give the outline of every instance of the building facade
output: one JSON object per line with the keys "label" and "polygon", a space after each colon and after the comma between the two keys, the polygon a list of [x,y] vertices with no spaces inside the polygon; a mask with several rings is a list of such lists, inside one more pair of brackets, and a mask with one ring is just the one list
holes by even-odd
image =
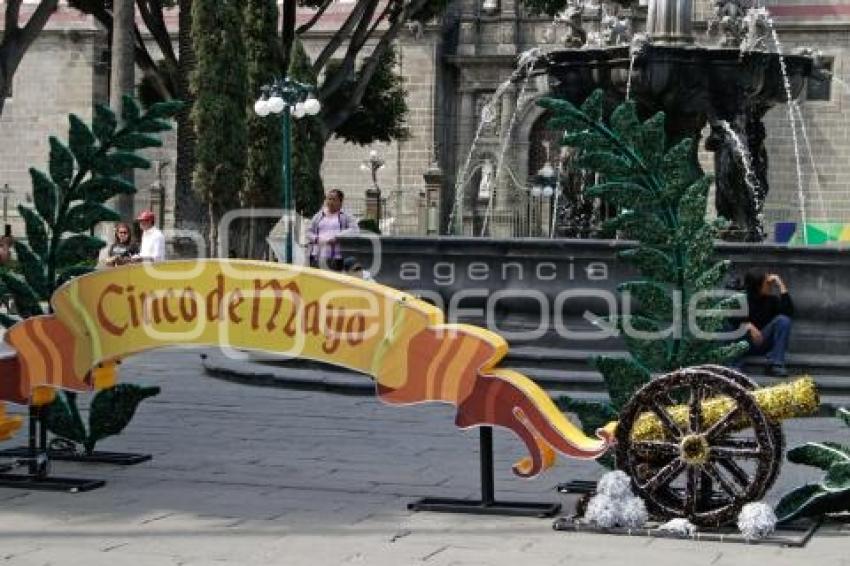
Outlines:
{"label": "building facade", "polygon": [[[398,234],[434,234],[462,224],[464,234],[546,236],[552,231],[553,198],[531,192],[544,165],[560,156],[556,132],[549,132],[536,101],[547,92],[545,83],[539,79],[507,84],[516,67],[518,56],[532,48],[553,49],[564,45],[565,26],[554,26],[551,18],[529,15],[518,0],[455,0],[439,22],[410,26],[398,37],[399,66],[408,94],[410,138],[405,141],[362,147],[333,140],[326,147],[323,174],[325,187],[343,189],[356,213],[365,213],[365,192],[372,187],[371,174],[360,167],[374,149],[386,164],[376,175],[390,221],[387,231]],[[792,134],[787,108],[781,105],[767,112],[766,120],[770,191],[764,211],[769,236],[775,222],[807,220],[850,224],[850,119],[843,110],[850,100],[846,85],[850,50],[850,4],[823,0],[765,0],[764,5],[770,10],[785,52],[804,46],[820,49],[834,79],[807,89],[795,114],[796,136]],[[24,58],[16,74],[0,122],[0,187],[8,185],[6,222],[19,234],[23,232],[15,207],[31,191],[28,167],[46,168],[49,136],[66,137],[69,112],[90,120],[94,105],[108,101],[107,41],[105,32],[91,19],[62,6]],[[173,227],[175,139],[171,133],[164,148],[147,153],[155,167],[137,174],[136,209],[152,208],[163,217],[165,228]],[[338,0],[304,41],[308,51],[314,55],[351,7],[351,2]],[[710,0],[695,0],[693,15],[700,37],[714,9]],[[599,28],[599,12],[584,10],[583,26],[592,33]],[[645,19],[646,7],[634,9],[633,25],[639,32]],[[704,151],[700,158],[706,169],[712,168],[712,155]],[[501,95],[497,104],[489,104],[498,89]],[[169,20],[176,34],[176,13]],[[491,120],[480,123],[484,109]]]}

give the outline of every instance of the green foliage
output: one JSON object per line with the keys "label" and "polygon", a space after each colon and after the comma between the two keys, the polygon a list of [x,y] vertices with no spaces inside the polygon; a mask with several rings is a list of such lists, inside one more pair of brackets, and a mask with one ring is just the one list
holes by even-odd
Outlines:
{"label": "green foliage", "polygon": [[244,42],[242,36],[242,15],[241,2],[234,0],[197,0],[192,3],[192,45],[197,61],[191,77],[191,90],[195,97],[191,113],[197,139],[193,187],[210,212],[211,225],[216,225],[219,217],[227,211],[238,206],[245,165],[247,141],[246,112],[249,96],[247,89]]}
{"label": "green foliage", "polygon": [[87,436],[87,432],[78,408],[76,400],[77,394],[69,391],[60,391],[53,402],[48,406],[45,415],[45,425],[49,431],[61,437],[80,444],[85,443]]}
{"label": "green foliage", "polygon": [[[279,120],[258,117],[253,110],[253,99],[249,96],[247,108],[247,136],[248,142],[244,181],[241,198],[244,207],[279,207],[281,203],[281,129]],[[243,37],[246,53],[247,89],[249,93],[259,93],[262,86],[272,82],[279,70],[279,51],[276,32],[278,17],[276,0],[245,0],[243,8]]]}
{"label": "green foliage", "polygon": [[365,231],[381,235],[381,233],[377,219],[371,218],[365,218],[367,219],[362,219],[358,222],[358,226],[361,231]]}
{"label": "green foliage", "polygon": [[615,411],[619,411],[628,401],[636,391],[650,380],[651,376],[644,366],[630,359],[622,359],[598,357],[593,360],[593,364],[602,374],[605,380],[612,406]]}
{"label": "green foliage", "polygon": [[[603,182],[587,190],[589,194],[618,207],[619,215],[605,225],[607,230],[620,230],[629,238],[637,241],[636,247],[620,253],[620,258],[634,265],[642,275],[642,280],[625,282],[619,291],[629,293],[630,311],[609,321],[623,333],[632,360],[598,359],[593,362],[605,378],[614,409],[618,410],[634,392],[651,378],[651,372],[668,372],[687,365],[728,362],[747,348],[746,342],[731,344],[708,341],[691,333],[688,310],[691,299],[697,293],[713,291],[720,285],[730,264],[713,260],[717,223],[708,223],[705,218],[710,178],[701,174],[695,161],[693,141],[686,139],[667,149],[663,112],[641,122],[633,102],[621,103],[606,121],[603,111],[604,93],[597,91],[579,108],[564,100],[542,99],[539,104],[552,112],[551,128],[566,129],[562,143],[577,150],[579,166],[599,175]],[[731,307],[731,300],[718,298],[702,300],[697,318],[702,330],[720,330],[724,322],[722,309]],[[525,2],[530,5],[547,3]]]}
{"label": "green foliage", "polygon": [[45,423],[50,432],[61,438],[82,446],[87,455],[92,453],[98,441],[121,433],[131,420],[139,404],[145,399],[160,394],[160,387],[143,387],[132,384],[120,384],[99,391],[92,400],[89,413],[89,425],[87,430],[77,406],[77,393],[60,391],[53,402],[46,408]]}
{"label": "green foliage", "polygon": [[99,391],[92,400],[89,417],[89,433],[83,444],[87,453],[91,453],[98,441],[110,436],[120,434],[132,419],[138,406],[144,399],[158,395],[160,391],[160,387],[143,387],[133,384],[118,384],[118,385]]}
{"label": "green foliage", "polygon": [[159,72],[157,76],[150,74],[146,74],[142,77],[137,89],[137,94],[140,102],[145,109],[156,103],[165,101],[160,91],[154,81],[162,81],[162,83],[168,93],[174,93],[178,92],[178,83],[180,79],[179,69],[170,61],[166,59],[160,59],[154,62],[156,68]]}
{"label": "green foliage", "polygon": [[[796,447],[787,452],[789,462],[811,466],[823,470],[825,474],[821,484],[806,484],[795,489],[783,496],[776,508],[775,512],[780,522],[785,522],[801,517],[819,516],[824,514],[850,511],[850,446],[829,442],[812,442]],[[850,427],[850,411],[841,407],[835,415],[842,420],[846,426]]]}
{"label": "green foliage", "polygon": [[[44,314],[42,305],[48,301],[58,287],[75,277],[93,271],[97,253],[106,243],[88,234],[99,222],[120,220],[119,215],[103,204],[118,194],[135,192],[134,186],[118,176],[127,168],[146,168],[150,163],[135,154],[136,150],[160,145],[159,139],[147,134],[170,129],[168,119],[181,109],[182,103],[174,101],[154,104],[143,112],[132,98],[124,97],[125,112],[120,122],[111,109],[105,106],[97,106],[91,128],[73,114],[69,116],[68,146],[51,136],[48,174],[33,168],[30,173],[33,184],[34,209],[21,205],[18,209],[25,223],[26,243],[15,241],[17,260],[14,272],[0,267],[0,291],[12,295],[19,316],[0,315],[0,323],[9,328],[23,318]],[[101,415],[91,421],[92,434],[87,436],[73,392],[60,392],[46,414],[48,429],[67,439],[93,449],[94,443],[119,429],[97,424],[106,417]],[[115,398],[116,407],[129,406],[138,396],[133,386],[122,385],[99,393],[105,399]],[[125,426],[139,401],[135,401],[132,411],[124,410],[119,414],[129,414]],[[121,418],[117,415],[108,418],[118,422]]]}
{"label": "green foliage", "polygon": [[[321,208],[324,198],[324,187],[320,172],[324,154],[325,138],[320,116],[307,116],[294,122],[292,139],[293,155],[292,163],[294,196],[296,209],[299,214],[310,217]],[[310,60],[300,41],[296,40],[290,62],[289,77],[303,84],[316,85],[318,80],[312,68]],[[327,102],[323,102],[323,107],[327,107]]]}
{"label": "green foliage", "polygon": [[[397,73],[398,56],[394,48],[388,48],[381,57],[377,67],[369,82],[363,97],[356,110],[335,130],[334,134],[345,141],[361,145],[368,145],[378,141],[385,142],[408,139],[410,133],[406,125],[406,121],[409,110],[407,104],[403,78]],[[346,84],[324,102],[330,108],[340,108],[345,106],[347,99],[361,78],[363,67],[355,75],[347,80]],[[337,72],[334,66],[329,66],[329,73]]]}

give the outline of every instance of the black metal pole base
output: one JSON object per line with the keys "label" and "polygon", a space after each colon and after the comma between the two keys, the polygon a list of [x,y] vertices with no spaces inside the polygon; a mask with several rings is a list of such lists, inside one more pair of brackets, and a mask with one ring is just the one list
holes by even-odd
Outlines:
{"label": "black metal pole base", "polygon": [[407,505],[407,509],[414,511],[424,511],[450,513],[456,513],[526,517],[547,518],[555,515],[561,510],[561,505],[557,503],[541,503],[500,501],[486,502],[478,500],[472,500],[445,498],[425,498]]}
{"label": "black metal pole base", "polygon": [[[78,453],[72,450],[49,449],[47,453],[50,460],[78,462],[83,463],[93,463],[123,465],[134,465],[151,460],[152,456],[148,454],[141,454],[117,452],[99,451],[94,451],[92,454]],[[28,447],[22,446],[22,447],[0,450],[0,457],[17,458],[29,458],[33,456],[33,452]]]}
{"label": "black metal pole base", "polygon": [[727,543],[754,544],[770,544],[787,547],[804,547],[821,525],[822,519],[815,520],[803,519],[790,524],[778,525],[775,532],[765,538],[752,540],[747,539],[732,526],[697,531],[693,535],[685,536],[667,531],[658,530],[658,523],[651,523],[646,526],[637,528],[626,528],[620,527],[604,528],[578,521],[571,517],[562,517],[555,520],[552,528],[557,531],[576,533],[588,533],[625,536],[633,537],[637,536],[657,538],[688,539],[699,542],[703,541]]}
{"label": "black metal pole base", "polygon": [[495,499],[494,467],[493,460],[493,434],[492,427],[483,426],[479,428],[480,446],[480,464],[481,500],[474,500],[447,498],[425,498],[416,502],[408,504],[407,509],[414,511],[425,511],[451,513],[515,516],[545,518],[555,516],[560,510],[562,505],[555,503],[517,502],[499,501]]}
{"label": "black metal pole base", "polygon": [[100,480],[94,480],[79,478],[66,478],[53,476],[49,476],[42,478],[28,474],[22,474],[0,473],[0,488],[4,487],[31,490],[74,493],[90,491],[104,486],[106,481]]}
{"label": "black metal pole base", "polygon": [[[0,487],[33,490],[74,493],[90,491],[105,486],[105,481],[80,478],[69,478],[50,476],[50,457],[47,450],[47,429],[43,421],[43,414],[40,407],[30,405],[29,412],[28,446],[22,448],[23,453],[14,464],[0,467]],[[26,474],[8,473],[16,466],[24,466],[28,469]]]}
{"label": "black metal pole base", "polygon": [[556,490],[560,493],[587,494],[595,493],[598,482],[591,480],[571,480],[571,481],[559,484],[556,486]]}

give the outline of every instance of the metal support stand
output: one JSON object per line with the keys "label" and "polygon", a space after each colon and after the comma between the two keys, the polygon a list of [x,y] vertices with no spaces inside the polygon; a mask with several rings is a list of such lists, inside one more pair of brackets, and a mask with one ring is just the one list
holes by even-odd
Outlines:
{"label": "metal support stand", "polygon": [[571,481],[559,484],[555,487],[557,492],[565,494],[593,494],[596,490],[598,482],[593,480],[571,480]]}
{"label": "metal support stand", "polygon": [[[48,448],[46,452],[50,460],[84,463],[107,464],[127,466],[142,463],[152,459],[152,455],[131,453],[103,451],[95,451],[90,454],[77,452],[71,449]],[[19,458],[30,458],[33,453],[27,445],[0,451],[0,457]]]}
{"label": "metal support stand", "polygon": [[28,447],[24,448],[26,455],[18,460],[18,464],[26,465],[28,470],[27,474],[0,473],[0,487],[7,487],[23,489],[47,491],[61,491],[73,493],[88,491],[101,487],[106,483],[102,480],[94,480],[78,478],[67,478],[50,476],[50,460],[47,448],[47,429],[42,420],[39,407],[30,406],[29,413]]}
{"label": "metal support stand", "polygon": [[[42,413],[37,421],[41,436],[41,446],[46,448],[47,455],[50,460],[121,465],[135,465],[152,459],[151,455],[145,454],[99,451],[88,453],[76,449],[76,444],[71,441],[65,442],[66,446],[53,446],[47,441],[48,428],[45,422],[45,417]],[[0,451],[0,457],[27,459],[37,458],[38,450],[33,448],[36,444],[32,437],[35,432],[35,424],[31,417],[29,430],[30,441],[28,446],[21,446]],[[53,441],[61,440],[61,437]]]}
{"label": "metal support stand", "polygon": [[495,500],[492,427],[483,426],[479,428],[480,442],[481,500],[476,500],[445,498],[427,498],[408,504],[408,509],[414,511],[423,511],[453,513],[517,516],[544,518],[553,516],[560,511],[561,505],[557,503],[544,503],[501,501]]}

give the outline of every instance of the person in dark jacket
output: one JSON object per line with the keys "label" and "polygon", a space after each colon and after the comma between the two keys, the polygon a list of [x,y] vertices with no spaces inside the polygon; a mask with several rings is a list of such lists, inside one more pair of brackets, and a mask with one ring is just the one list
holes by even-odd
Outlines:
{"label": "person in dark jacket", "polygon": [[747,333],[745,337],[750,344],[748,355],[766,355],[768,363],[767,374],[784,378],[788,374],[785,362],[794,311],[793,303],[785,283],[779,275],[756,271],[746,273],[744,284],[747,296],[748,315],[744,322]]}

